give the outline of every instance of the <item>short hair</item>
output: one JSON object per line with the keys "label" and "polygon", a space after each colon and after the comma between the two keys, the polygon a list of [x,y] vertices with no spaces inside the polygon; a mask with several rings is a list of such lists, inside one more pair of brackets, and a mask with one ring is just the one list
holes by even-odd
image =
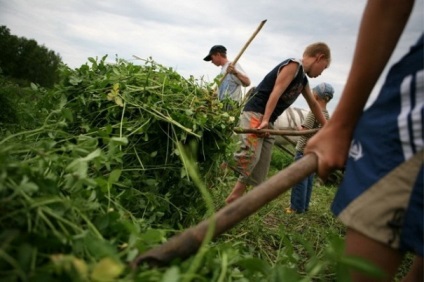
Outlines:
{"label": "short hair", "polygon": [[219,50],[214,52],[211,54],[217,55],[215,54],[220,54],[224,59],[225,57],[226,59],[227,55],[226,51]]}
{"label": "short hair", "polygon": [[327,59],[330,63],[331,61],[331,54],[330,49],[326,43],[321,42],[317,42],[307,46],[303,54],[305,56],[309,56],[313,57],[319,54],[323,54],[325,59]]}

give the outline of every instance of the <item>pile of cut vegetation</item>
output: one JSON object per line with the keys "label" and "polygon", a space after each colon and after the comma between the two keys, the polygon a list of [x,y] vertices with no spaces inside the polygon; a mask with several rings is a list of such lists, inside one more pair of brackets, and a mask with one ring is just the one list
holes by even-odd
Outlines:
{"label": "pile of cut vegetation", "polygon": [[52,90],[39,92],[44,95],[42,105],[34,104],[33,110],[46,113],[46,120],[33,122],[41,125],[35,129],[2,136],[0,143],[0,240],[2,244],[0,251],[0,276],[13,281],[77,281],[84,280],[107,281],[126,274],[126,264],[141,252],[169,236],[168,232],[188,226],[203,218],[206,208],[199,191],[190,179],[181,159],[178,144],[190,150],[204,182],[212,181],[231,144],[232,129],[237,122],[238,112],[225,112],[212,93],[210,85],[191,77],[186,79],[173,70],[146,59],[141,66],[119,59],[113,64],[105,63],[106,56],[99,60],[90,58],[88,63],[74,70],[64,66],[61,73],[61,83]]}

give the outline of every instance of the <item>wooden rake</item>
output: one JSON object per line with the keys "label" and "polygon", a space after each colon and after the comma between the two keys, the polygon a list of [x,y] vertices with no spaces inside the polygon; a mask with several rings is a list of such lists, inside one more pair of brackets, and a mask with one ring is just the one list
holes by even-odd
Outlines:
{"label": "wooden rake", "polygon": [[209,218],[173,237],[163,244],[149,250],[137,257],[130,265],[135,268],[142,263],[146,263],[152,266],[164,266],[176,259],[185,259],[197,252],[204,240],[209,227],[212,223],[214,226],[212,239],[229,230],[244,219],[253,214],[265,205],[273,200],[309,175],[317,170],[318,157],[314,154],[308,154],[303,157],[286,168],[273,176],[244,195],[221,209]]}

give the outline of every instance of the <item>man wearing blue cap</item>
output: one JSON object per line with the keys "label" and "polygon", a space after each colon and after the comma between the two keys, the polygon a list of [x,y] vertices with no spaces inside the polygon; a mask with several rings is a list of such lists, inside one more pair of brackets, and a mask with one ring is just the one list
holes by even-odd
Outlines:
{"label": "man wearing blue cap", "polygon": [[210,50],[208,55],[204,59],[204,61],[210,61],[217,66],[222,66],[220,75],[225,75],[225,77],[219,85],[218,98],[221,101],[225,99],[225,98],[229,98],[239,103],[240,104],[242,100],[242,91],[241,86],[245,87],[249,86],[251,82],[249,78],[239,64],[233,65],[227,58],[227,50],[224,46],[220,45],[214,45]]}
{"label": "man wearing blue cap", "polygon": [[[292,188],[291,193],[291,198],[290,207],[286,208],[285,213],[302,213],[308,210],[312,191],[314,175],[313,173]],[[329,119],[329,114],[326,108],[327,103],[333,98],[334,90],[330,84],[324,82],[316,86],[312,90],[314,96],[327,120]],[[303,152],[307,142],[314,134],[310,134],[301,136],[298,141],[296,147],[295,161],[303,157]],[[320,127],[320,123],[316,119],[311,110],[302,125],[302,129],[312,129]]]}

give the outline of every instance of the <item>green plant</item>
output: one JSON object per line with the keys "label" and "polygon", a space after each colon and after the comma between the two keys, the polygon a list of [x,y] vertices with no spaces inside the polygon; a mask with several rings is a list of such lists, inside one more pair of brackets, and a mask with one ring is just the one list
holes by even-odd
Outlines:
{"label": "green plant", "polygon": [[274,174],[278,171],[283,169],[288,166],[294,161],[294,157],[288,154],[277,148],[274,148],[272,155],[270,166],[270,174]]}
{"label": "green plant", "polygon": [[[237,145],[231,129],[237,122],[238,111],[224,112],[221,104],[211,96],[209,86],[193,78],[185,79],[169,68],[164,67],[148,58],[141,67],[119,59],[113,64],[106,64],[104,56],[100,61],[90,58],[88,63],[73,71],[65,66],[61,70],[61,83],[48,90],[33,85],[29,93],[43,94],[34,107],[27,107],[29,119],[26,126],[17,125],[7,132],[1,132],[0,149],[0,277],[7,281],[254,281],[346,281],[348,267],[359,267],[371,273],[376,270],[362,262],[343,256],[343,242],[344,228],[330,213],[328,209],[337,187],[316,183],[310,211],[301,215],[288,215],[283,212],[289,201],[289,192],[282,195],[226,233],[213,240],[206,240],[197,254],[185,260],[176,260],[167,266],[152,268],[144,263],[134,270],[128,265],[140,254],[162,243],[175,234],[207,217],[222,206],[237,176],[229,170],[220,170],[221,161],[230,159],[232,152]],[[271,164],[270,175],[292,163],[292,158],[275,149]],[[411,264],[409,259],[402,270]],[[17,85],[15,91],[22,91]]]}
{"label": "green plant", "polygon": [[197,144],[192,158],[199,170],[210,174],[226,152],[227,136],[231,136],[231,128],[236,119],[221,110],[222,105],[211,98],[208,91],[200,88],[193,79],[187,80],[173,71],[148,60],[145,66],[136,66],[120,60],[114,65],[104,64],[105,56],[100,62],[90,59],[91,66],[85,65],[73,71],[64,67],[62,84],[45,93],[53,103],[46,105],[51,108],[39,127],[35,122],[32,129],[11,133],[0,140],[0,204],[1,208],[0,223],[1,236],[4,240],[0,254],[0,274],[11,279],[27,280],[36,277],[68,277],[71,269],[83,265],[85,270],[79,274],[95,279],[98,265],[105,265],[104,259],[109,258],[108,264],[116,265],[118,271],[112,275],[123,275],[120,265],[131,260],[139,252],[163,240],[166,235],[197,221],[207,213],[205,203],[182,162],[177,144]]}

